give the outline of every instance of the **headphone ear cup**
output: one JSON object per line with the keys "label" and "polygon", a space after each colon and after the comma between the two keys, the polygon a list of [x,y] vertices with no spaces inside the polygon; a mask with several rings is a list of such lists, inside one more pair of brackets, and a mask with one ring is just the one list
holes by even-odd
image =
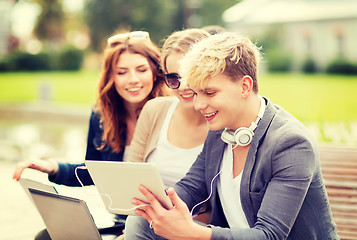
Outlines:
{"label": "headphone ear cup", "polygon": [[254,132],[248,128],[245,127],[237,129],[234,135],[235,142],[240,146],[246,146],[250,144],[254,135]]}
{"label": "headphone ear cup", "polygon": [[221,137],[221,138],[225,143],[234,145],[235,143],[236,145],[235,141],[234,132],[232,130],[226,129],[222,132]]}

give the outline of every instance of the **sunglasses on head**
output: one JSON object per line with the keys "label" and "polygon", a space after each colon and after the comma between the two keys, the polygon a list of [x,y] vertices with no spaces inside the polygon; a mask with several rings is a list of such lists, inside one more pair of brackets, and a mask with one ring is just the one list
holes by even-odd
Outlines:
{"label": "sunglasses on head", "polygon": [[176,73],[168,73],[170,74],[165,74],[164,77],[165,82],[168,87],[172,89],[176,89],[180,87],[181,79],[180,75]]}
{"label": "sunglasses on head", "polygon": [[123,33],[114,35],[110,37],[109,37],[107,41],[108,45],[111,45],[116,43],[122,40],[129,39],[129,38],[134,39],[139,39],[137,40],[144,39],[150,40],[150,37],[148,32],[144,31],[132,31],[134,32],[127,33]]}

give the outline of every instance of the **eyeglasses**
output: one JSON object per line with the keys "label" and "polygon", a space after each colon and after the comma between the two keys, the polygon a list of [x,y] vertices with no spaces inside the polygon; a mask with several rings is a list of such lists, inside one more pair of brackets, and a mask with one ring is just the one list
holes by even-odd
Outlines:
{"label": "eyeglasses", "polygon": [[165,82],[168,87],[172,89],[176,89],[180,87],[181,80],[181,76],[179,74],[175,73],[168,73],[170,74],[165,74],[164,77]]}
{"label": "eyeglasses", "polygon": [[120,41],[121,40],[130,38],[135,39],[145,39],[150,40],[150,37],[148,32],[144,31],[132,31],[134,32],[127,33],[117,34],[110,37],[107,41],[108,45],[111,45]]}

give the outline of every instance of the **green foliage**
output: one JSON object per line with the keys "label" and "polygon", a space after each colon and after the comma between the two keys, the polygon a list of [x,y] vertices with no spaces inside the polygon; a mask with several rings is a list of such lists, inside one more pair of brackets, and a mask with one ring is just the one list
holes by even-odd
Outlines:
{"label": "green foliage", "polygon": [[357,64],[353,64],[353,63],[344,58],[338,58],[336,59],[335,59],[329,63],[326,69],[326,72],[332,74],[337,74],[356,75],[357,73]]}
{"label": "green foliage", "polygon": [[309,57],[303,62],[302,67],[302,72],[307,73],[314,73],[318,71],[318,68],[314,60],[310,57]]}
{"label": "green foliage", "polygon": [[[284,50],[282,43],[282,38],[284,29],[281,25],[277,25],[272,27],[263,34],[258,37],[252,37],[252,38],[256,45],[261,47],[261,51],[264,57],[264,61],[267,62],[268,70],[272,72],[287,72],[291,70],[292,66],[292,57],[290,53]],[[254,38],[256,39],[255,42]]]}
{"label": "green foliage", "polygon": [[88,0],[86,6],[86,12],[85,16],[90,32],[92,48],[98,51],[102,51],[107,38],[119,29],[140,30],[144,30],[150,32],[150,36],[153,41],[157,43],[169,33],[174,30],[173,18],[175,17],[175,10],[177,5],[176,1],[150,0],[133,0],[129,1],[125,0]]}
{"label": "green foliage", "polygon": [[83,51],[76,49],[72,47],[68,47],[58,52],[46,51],[41,52],[37,54],[31,54],[26,52],[18,51],[11,54],[0,60],[0,72],[21,71],[38,71],[61,70],[80,70],[83,61],[84,55]]}
{"label": "green foliage", "polygon": [[219,0],[221,1],[213,0],[201,0],[202,4],[200,8],[198,10],[198,14],[201,16],[202,20],[201,26],[195,26],[197,27],[201,27],[209,25],[218,25],[223,26],[224,23],[222,17],[223,12],[229,8],[241,1],[237,0]]}
{"label": "green foliage", "polygon": [[288,53],[283,51],[282,49],[276,47],[271,49],[266,52],[266,58],[265,56],[268,66],[268,70],[272,72],[287,72],[291,70],[292,64],[292,57]]}
{"label": "green foliage", "polygon": [[64,14],[62,6],[62,2],[59,0],[33,0],[41,6],[42,10],[40,15],[37,20],[34,31],[37,37],[41,40],[53,42],[57,42],[62,40],[63,36],[64,28]]}
{"label": "green foliage", "polygon": [[[200,0],[196,1],[176,0],[119,0],[87,0],[85,9],[86,9],[85,17],[90,33],[92,48],[97,51],[101,52],[106,42],[107,38],[119,29],[138,30],[144,30],[149,32],[152,40],[160,46],[161,40],[166,37],[174,31],[189,27],[200,27],[208,25],[223,25],[221,16],[223,11],[237,3],[239,0]],[[199,21],[194,25],[190,25],[189,18],[192,14],[197,14]],[[189,6],[195,4],[198,6]]]}
{"label": "green foliage", "polygon": [[68,47],[63,50],[63,51],[59,53],[58,60],[58,70],[69,70],[71,71],[80,70],[82,64],[84,59],[84,54],[82,50],[77,49],[73,47]]}
{"label": "green foliage", "polygon": [[15,52],[9,56],[0,61],[0,71],[31,71],[50,70],[51,68],[51,63],[49,54],[44,52],[37,54],[32,54],[24,52],[18,51],[19,52]]}

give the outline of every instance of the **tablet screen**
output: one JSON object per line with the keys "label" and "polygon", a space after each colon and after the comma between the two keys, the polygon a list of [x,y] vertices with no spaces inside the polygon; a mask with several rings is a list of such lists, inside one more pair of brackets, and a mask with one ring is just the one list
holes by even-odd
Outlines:
{"label": "tablet screen", "polygon": [[166,193],[164,184],[158,171],[155,164],[151,163],[123,162],[87,160],[85,163],[94,183],[102,197],[107,210],[111,213],[118,214],[133,215],[134,211],[137,206],[132,204],[131,202],[134,197],[142,200],[147,201],[143,194],[138,189],[139,185],[144,185],[146,187],[154,194],[164,207],[168,209],[172,208],[172,203]]}

